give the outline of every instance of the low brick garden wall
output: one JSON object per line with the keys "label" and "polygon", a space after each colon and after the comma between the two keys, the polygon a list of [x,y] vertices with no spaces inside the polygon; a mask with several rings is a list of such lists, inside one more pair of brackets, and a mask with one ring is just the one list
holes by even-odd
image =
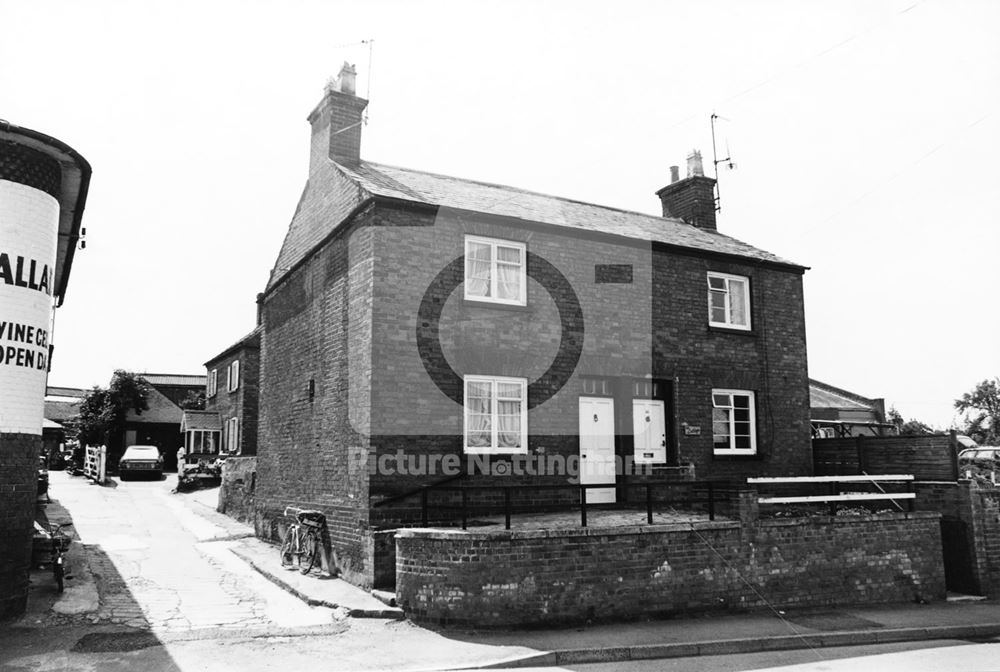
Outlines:
{"label": "low brick garden wall", "polygon": [[622,620],[725,609],[753,609],[767,606],[796,607],[943,599],[945,594],[939,513],[919,512],[870,515],[759,520],[745,517],[742,522],[726,522],[531,531],[479,531],[406,529],[396,532],[397,601],[414,621],[471,626],[500,626],[571,623],[589,620]]}
{"label": "low brick garden wall", "polygon": [[254,519],[254,505],[256,485],[257,458],[252,456],[233,456],[227,458],[223,464],[220,492],[217,510],[230,516],[242,522],[253,523]]}

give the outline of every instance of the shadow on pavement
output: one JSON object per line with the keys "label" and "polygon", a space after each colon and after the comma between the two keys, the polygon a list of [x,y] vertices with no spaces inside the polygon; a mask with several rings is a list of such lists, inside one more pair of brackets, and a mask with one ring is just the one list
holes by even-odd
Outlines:
{"label": "shadow on pavement", "polygon": [[[47,553],[33,555],[27,611],[23,616],[0,626],[0,669],[137,669],[165,672],[177,672],[181,670],[155,633],[109,556],[98,545],[89,545],[77,535],[74,526],[64,529],[73,540],[66,556],[65,593],[58,592]],[[72,517],[55,497],[49,503],[40,497],[36,517],[42,525],[72,523]]]}

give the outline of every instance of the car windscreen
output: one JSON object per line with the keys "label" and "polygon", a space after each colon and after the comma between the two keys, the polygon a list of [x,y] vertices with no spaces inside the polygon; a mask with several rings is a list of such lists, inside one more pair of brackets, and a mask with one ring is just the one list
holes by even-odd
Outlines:
{"label": "car windscreen", "polygon": [[122,459],[139,459],[154,460],[159,457],[159,450],[154,446],[132,446],[127,449]]}

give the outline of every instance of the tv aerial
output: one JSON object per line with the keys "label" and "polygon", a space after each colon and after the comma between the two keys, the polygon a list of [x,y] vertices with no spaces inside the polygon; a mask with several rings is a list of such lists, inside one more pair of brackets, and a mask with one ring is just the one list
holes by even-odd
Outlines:
{"label": "tv aerial", "polygon": [[720,116],[713,112],[710,117],[712,141],[714,176],[716,181],[715,188],[716,192],[715,199],[715,209],[717,212],[721,211],[721,191],[719,185],[719,165],[724,163],[726,168],[732,170],[736,168],[736,164],[732,159],[727,137],[726,144],[726,157],[719,159],[717,149],[715,127],[716,119],[729,120]]}

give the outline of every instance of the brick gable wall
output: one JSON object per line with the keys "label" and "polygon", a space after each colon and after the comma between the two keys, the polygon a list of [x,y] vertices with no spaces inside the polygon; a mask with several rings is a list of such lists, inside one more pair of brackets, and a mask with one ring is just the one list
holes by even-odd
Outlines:
{"label": "brick gable wall", "polygon": [[365,467],[368,454],[367,417],[370,352],[371,263],[370,230],[363,227],[371,217],[363,212],[350,226],[344,226],[264,298],[262,312],[264,331],[261,344],[260,378],[261,384],[255,524],[258,535],[277,540],[284,532],[287,521],[281,516],[286,505],[321,510],[326,514],[332,545],[342,560],[344,577],[361,585],[371,584],[371,540],[368,530],[368,487]]}

